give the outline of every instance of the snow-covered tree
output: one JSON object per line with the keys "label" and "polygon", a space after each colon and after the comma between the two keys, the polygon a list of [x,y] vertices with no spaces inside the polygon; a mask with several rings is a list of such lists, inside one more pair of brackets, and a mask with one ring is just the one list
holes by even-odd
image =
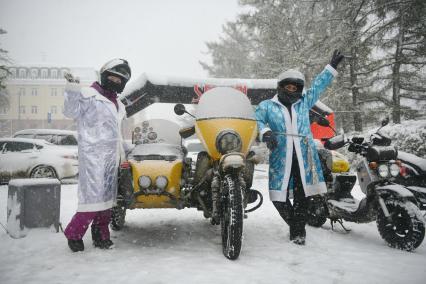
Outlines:
{"label": "snow-covered tree", "polygon": [[[334,49],[341,49],[347,57],[335,84],[327,91],[322,100],[338,112],[338,116],[347,128],[354,128],[358,131],[362,130],[363,120],[374,120],[388,112],[398,113],[399,101],[396,97],[400,96],[420,99],[424,97],[424,58],[425,32],[424,1],[418,0],[407,0],[409,2],[376,0],[355,0],[351,1],[325,0],[299,1],[293,0],[240,0],[240,4],[246,8],[244,13],[240,14],[235,22],[227,23],[224,28],[224,36],[217,41],[207,43],[208,49],[212,57],[213,65],[201,64],[212,76],[227,77],[240,77],[273,78],[283,70],[290,68],[296,68],[305,73],[308,82],[327,63]],[[410,18],[403,21],[404,41],[403,58],[395,59],[395,50],[399,18]],[[371,111],[372,102],[381,107],[380,111]],[[393,101],[388,90],[392,89],[394,94]],[[417,8],[418,13],[412,13]]]}
{"label": "snow-covered tree", "polygon": [[[6,94],[4,82],[6,78],[9,73],[8,69],[6,65],[9,61],[8,57],[7,56],[7,51],[1,48],[0,49],[0,105],[3,106],[8,106],[9,104],[9,100]],[[1,28],[0,29],[0,35],[4,34],[7,32]]]}
{"label": "snow-covered tree", "polygon": [[377,15],[383,22],[379,36],[377,37],[379,46],[385,51],[385,55],[382,60],[385,68],[383,72],[386,83],[381,90],[384,95],[390,89],[392,93],[392,98],[389,102],[393,107],[392,115],[394,123],[400,123],[402,109],[401,102],[401,98],[404,97],[416,100],[426,100],[426,11],[426,2],[423,0],[376,0],[375,4]]}

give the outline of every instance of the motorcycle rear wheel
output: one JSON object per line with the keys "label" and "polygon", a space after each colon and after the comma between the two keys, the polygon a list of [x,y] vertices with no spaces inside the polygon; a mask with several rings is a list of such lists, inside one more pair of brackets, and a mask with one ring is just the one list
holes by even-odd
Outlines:
{"label": "motorcycle rear wheel", "polygon": [[244,212],[242,194],[242,189],[240,184],[238,175],[231,175],[229,174],[225,176],[224,184],[225,188],[223,197],[222,198],[222,211],[220,223],[221,223],[222,247],[223,253],[228,259],[233,260],[237,259],[240,255],[242,243],[243,222]]}
{"label": "motorcycle rear wheel", "polygon": [[385,203],[391,215],[391,221],[390,223],[384,215],[383,211],[379,208],[377,218],[377,227],[382,238],[387,242],[390,247],[408,251],[413,251],[421,244],[425,236],[425,227],[423,222],[421,219],[422,214],[418,207],[410,201],[386,200]]}
{"label": "motorcycle rear wheel", "polygon": [[326,222],[327,218],[327,206],[323,197],[308,197],[307,221],[307,224],[313,227],[320,227]]}

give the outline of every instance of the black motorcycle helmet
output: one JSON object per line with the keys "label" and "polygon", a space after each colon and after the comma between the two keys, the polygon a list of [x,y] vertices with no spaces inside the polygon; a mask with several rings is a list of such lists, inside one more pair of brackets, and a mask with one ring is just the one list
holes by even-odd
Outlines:
{"label": "black motorcycle helmet", "polygon": [[[101,68],[100,73],[100,84],[104,89],[115,92],[120,93],[123,91],[126,84],[131,76],[131,70],[129,65],[127,61],[123,59],[114,59],[109,61]],[[108,79],[109,76],[113,76],[117,77],[121,79],[121,83],[116,83]]]}
{"label": "black motorcycle helmet", "polygon": [[278,76],[277,90],[278,94],[278,98],[281,103],[286,105],[295,103],[297,101],[302,97],[305,79],[303,74],[297,70],[289,69]]}

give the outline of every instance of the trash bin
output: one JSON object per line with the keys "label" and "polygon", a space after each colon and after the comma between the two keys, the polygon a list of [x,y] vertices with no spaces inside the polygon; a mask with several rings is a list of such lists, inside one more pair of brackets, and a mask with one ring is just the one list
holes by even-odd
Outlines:
{"label": "trash bin", "polygon": [[60,207],[60,199],[61,185],[58,179],[40,178],[32,179],[14,179],[10,180],[8,187],[7,218],[7,228],[9,235],[13,238],[20,238],[25,237],[27,233],[27,229],[32,228],[49,227],[53,225],[58,233],[59,229]]}

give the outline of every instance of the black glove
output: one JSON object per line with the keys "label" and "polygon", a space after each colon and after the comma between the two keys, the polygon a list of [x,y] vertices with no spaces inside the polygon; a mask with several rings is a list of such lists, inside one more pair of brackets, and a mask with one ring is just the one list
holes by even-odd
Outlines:
{"label": "black glove", "polygon": [[337,67],[340,62],[341,62],[344,57],[344,56],[340,51],[336,49],[334,52],[330,61],[330,64],[333,68],[337,70]]}
{"label": "black glove", "polygon": [[272,151],[278,146],[278,142],[276,137],[274,133],[272,131],[268,131],[263,134],[262,141],[265,142],[269,150]]}

